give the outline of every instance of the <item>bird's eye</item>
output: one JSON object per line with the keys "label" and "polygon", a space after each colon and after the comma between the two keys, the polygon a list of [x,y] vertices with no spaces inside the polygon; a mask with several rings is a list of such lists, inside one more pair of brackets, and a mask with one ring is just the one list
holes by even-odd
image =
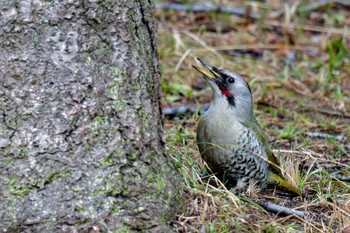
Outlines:
{"label": "bird's eye", "polygon": [[230,83],[234,83],[235,81],[235,79],[231,77],[231,78],[228,79],[229,84]]}

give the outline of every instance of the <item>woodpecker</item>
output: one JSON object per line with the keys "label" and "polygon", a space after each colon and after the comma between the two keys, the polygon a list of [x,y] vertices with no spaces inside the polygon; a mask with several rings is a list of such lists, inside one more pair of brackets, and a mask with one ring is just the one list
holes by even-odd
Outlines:
{"label": "woodpecker", "polygon": [[267,138],[262,128],[253,115],[253,105],[251,89],[248,83],[238,74],[226,69],[219,69],[210,65],[200,58],[196,58],[210,71],[208,72],[193,66],[196,70],[202,74],[204,78],[209,84],[213,92],[213,96],[211,104],[209,108],[203,115],[199,121],[197,128],[197,144],[202,157],[208,165],[211,171],[215,174],[229,186],[238,191],[242,191],[246,189],[250,182],[257,184],[264,189],[270,184],[283,187],[297,195],[301,195],[301,191],[287,182],[283,176],[278,162],[271,150],[269,146]]}

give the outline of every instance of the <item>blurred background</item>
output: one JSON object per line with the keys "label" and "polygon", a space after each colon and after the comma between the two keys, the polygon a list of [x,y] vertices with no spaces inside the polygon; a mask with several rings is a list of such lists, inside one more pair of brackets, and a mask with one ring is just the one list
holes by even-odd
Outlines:
{"label": "blurred background", "polygon": [[[350,222],[349,186],[350,134],[350,2],[333,0],[307,1],[280,0],[260,1],[199,0],[167,1],[156,0],[156,18],[158,22],[158,48],[162,74],[163,104],[165,119],[165,130],[168,152],[172,156],[177,169],[181,172],[189,197],[188,208],[179,216],[177,224],[179,232],[250,232],[254,231],[281,232],[288,228],[298,232],[338,232]],[[304,219],[278,218],[263,211],[253,205],[246,204],[224,192],[217,186],[209,187],[201,178],[200,173],[205,167],[195,144],[195,126],[202,111],[201,108],[210,104],[211,91],[207,84],[191,66],[200,66],[195,57],[201,57],[210,64],[235,71],[245,78],[250,85],[253,93],[255,115],[269,137],[271,144],[282,163],[297,167],[300,186],[306,190],[307,195],[306,199],[294,200],[277,199],[278,203],[307,211],[308,217]]]}

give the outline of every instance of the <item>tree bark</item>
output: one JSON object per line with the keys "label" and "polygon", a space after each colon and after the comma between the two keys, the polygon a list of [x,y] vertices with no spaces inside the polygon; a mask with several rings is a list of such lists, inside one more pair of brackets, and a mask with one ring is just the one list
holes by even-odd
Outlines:
{"label": "tree bark", "polygon": [[153,15],[154,7],[152,1],[129,0],[107,1],[75,1],[71,0],[53,1],[24,0],[20,1],[0,1],[0,217],[0,232],[128,232],[135,231],[158,232],[170,232],[169,220],[173,218],[181,202],[182,194],[178,178],[171,163],[164,153],[163,131],[160,103],[161,89],[156,47],[156,27]]}

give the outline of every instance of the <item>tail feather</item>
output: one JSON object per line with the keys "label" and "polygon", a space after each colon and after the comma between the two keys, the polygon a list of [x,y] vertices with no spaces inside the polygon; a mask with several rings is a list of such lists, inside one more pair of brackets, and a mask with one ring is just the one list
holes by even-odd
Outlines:
{"label": "tail feather", "polygon": [[290,191],[299,196],[303,196],[302,191],[288,183],[284,178],[279,175],[275,173],[271,172],[270,174],[270,178],[269,183],[282,187]]}

